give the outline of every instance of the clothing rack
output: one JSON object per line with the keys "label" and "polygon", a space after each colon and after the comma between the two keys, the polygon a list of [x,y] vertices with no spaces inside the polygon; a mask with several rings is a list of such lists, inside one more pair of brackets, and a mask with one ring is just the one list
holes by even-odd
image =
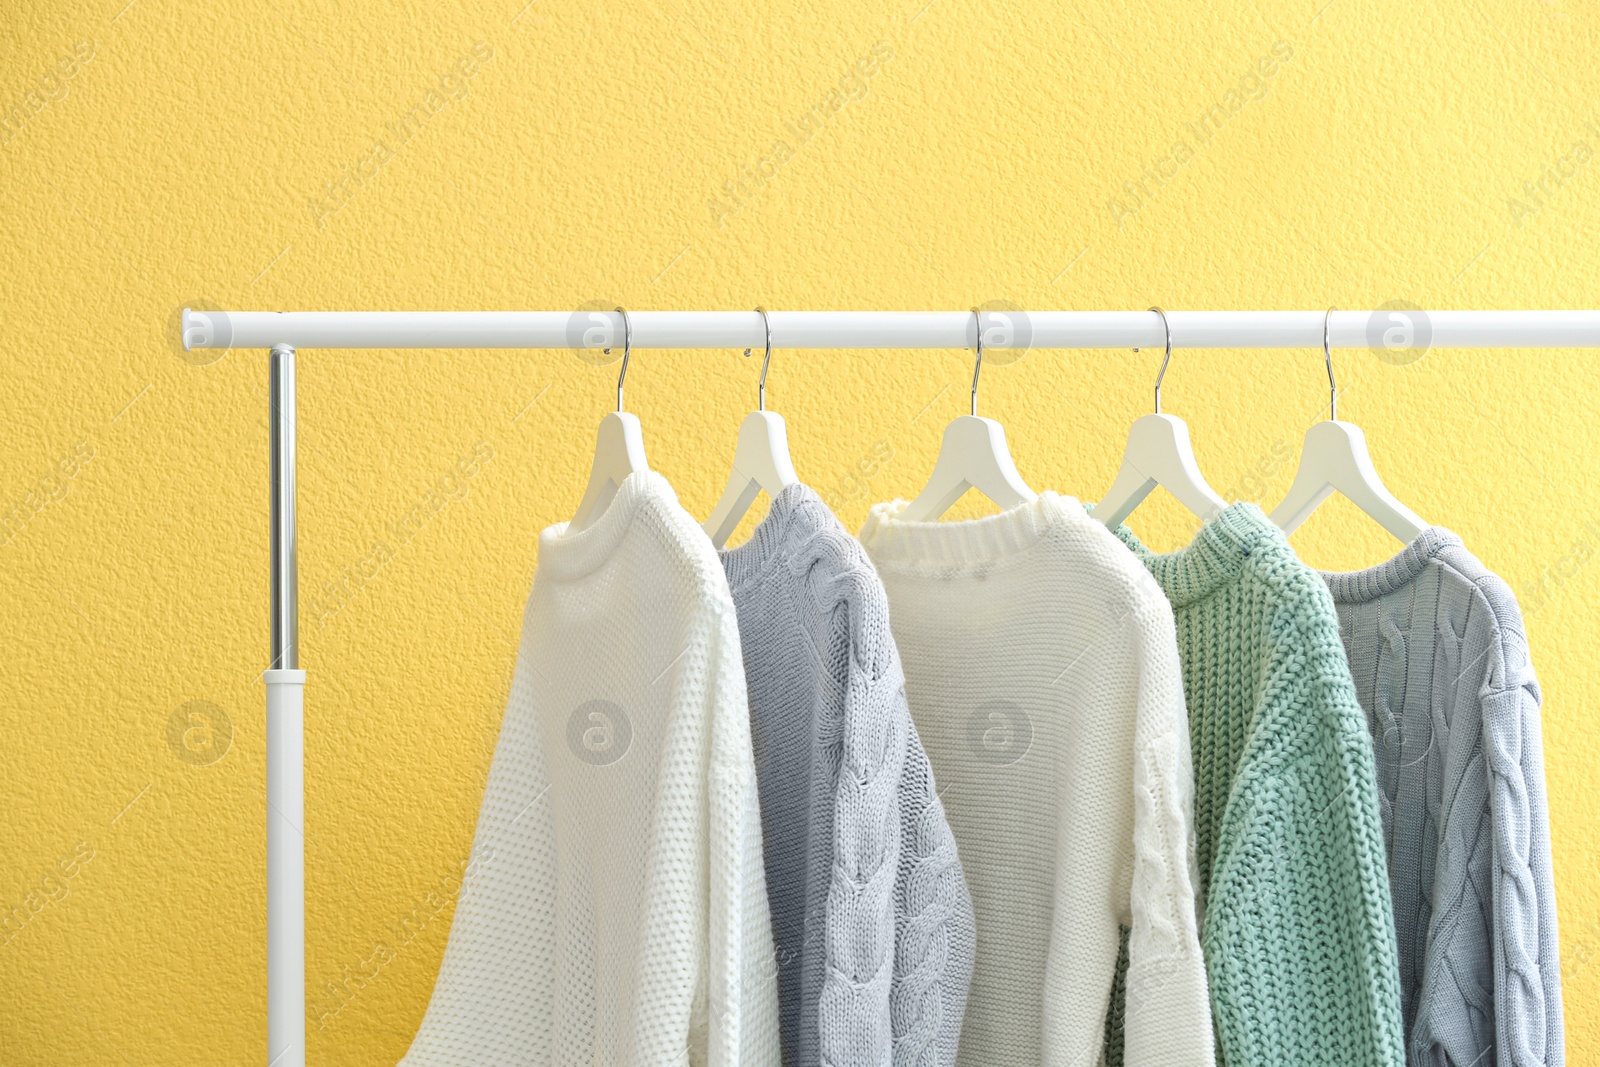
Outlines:
{"label": "clothing rack", "polygon": [[303,691],[306,675],[298,663],[294,355],[301,348],[607,348],[621,344],[626,326],[632,348],[758,348],[770,343],[776,348],[972,348],[981,325],[984,348],[1127,348],[1164,347],[1185,348],[1309,348],[1328,347],[1412,350],[1430,348],[1600,348],[1600,311],[1425,311],[1403,307],[1364,311],[1168,311],[1163,319],[1156,311],[1033,311],[990,305],[977,312],[722,312],[640,311],[617,310],[461,312],[233,312],[184,309],[181,322],[183,348],[269,348],[270,457],[271,655],[266,681],[268,1052],[269,1067],[304,1067],[306,1058],[304,860]]}

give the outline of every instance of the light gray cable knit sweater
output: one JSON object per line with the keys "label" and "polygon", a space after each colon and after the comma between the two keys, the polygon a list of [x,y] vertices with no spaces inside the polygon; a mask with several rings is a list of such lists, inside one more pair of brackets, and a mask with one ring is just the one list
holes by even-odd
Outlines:
{"label": "light gray cable knit sweater", "polygon": [[1444,528],[1431,527],[1391,560],[1367,571],[1324,574],[1336,606],[1352,674],[1372,731],[1398,941],[1409,1064],[1435,1067],[1560,1065],[1565,1061],[1560,972],[1537,685],[1517,603],[1509,588]]}
{"label": "light gray cable knit sweater", "polygon": [[786,1066],[946,1067],[954,1063],[977,943],[972,906],[930,766],[907,708],[903,672],[890,630],[886,594],[867,555],[810,488],[796,483],[779,493],[749,541],[721,556],[734,600],[744,656],[764,839],[766,874],[777,952],[781,1039]]}

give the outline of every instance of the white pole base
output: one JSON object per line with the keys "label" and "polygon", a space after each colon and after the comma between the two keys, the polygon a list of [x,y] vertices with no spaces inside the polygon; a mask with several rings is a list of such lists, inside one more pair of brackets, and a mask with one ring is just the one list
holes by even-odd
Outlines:
{"label": "white pole base", "polygon": [[305,670],[269,669],[262,674],[266,687],[267,864],[267,952],[268,1064],[272,1067],[306,1067],[306,1035],[303,717]]}

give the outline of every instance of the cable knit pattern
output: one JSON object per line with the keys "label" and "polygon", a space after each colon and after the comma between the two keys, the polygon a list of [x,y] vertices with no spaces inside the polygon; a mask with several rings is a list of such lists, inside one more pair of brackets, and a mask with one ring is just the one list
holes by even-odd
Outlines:
{"label": "cable knit pattern", "polygon": [[[1048,492],[1031,504],[972,522],[912,523],[900,518],[904,502],[875,506],[860,536],[886,587],[913,717],[927,748],[972,891],[979,949],[956,1062],[971,1066],[1088,1067],[1100,1058],[1123,931],[1128,929],[1125,1032],[1128,1063],[1207,1067],[1213,1056],[1211,1019],[1195,909],[1190,812],[1193,798],[1188,729],[1171,609],[1148,572],[1076,502]],[[901,955],[922,948],[925,939],[902,936]]]}
{"label": "cable knit pattern", "polygon": [[1398,942],[1409,1060],[1423,1067],[1560,1065],[1565,1061],[1559,959],[1539,716],[1540,693],[1529,658],[1520,612],[1511,591],[1442,527],[1428,529],[1394,558],[1367,571],[1323,575],[1334,598],[1358,696],[1367,711],[1383,799],[1382,814]]}
{"label": "cable knit pattern", "polygon": [[868,557],[811,489],[795,484],[780,492],[748,543],[722,554],[742,634],[766,846],[766,866],[778,953],[782,1042],[788,1067],[948,1067],[953,1064],[975,947],[971,902],[928,762],[906,706],[904,677],[889,626],[885,595]]}
{"label": "cable knit pattern", "polygon": [[[1150,552],[1124,527],[1117,531],[1163,588],[1174,610],[1191,731],[1196,791],[1196,854],[1205,897],[1203,936],[1221,1062],[1234,1067],[1325,1064],[1329,1067],[1397,1067],[1404,1062],[1400,989],[1374,757],[1366,719],[1357,701],[1328,590],[1255,505],[1237,503],[1206,524],[1189,548],[1163,556]],[[1133,1025],[1133,976],[1129,975],[1128,1029]]]}
{"label": "cable knit pattern", "polygon": [[473,852],[433,996],[403,1067],[588,1067],[778,1067],[780,1059],[772,938],[762,860],[760,816],[738,631],[727,583],[710,542],[658,473],[631,474],[593,526],[566,537],[560,524],[541,533],[538,571],[527,604],[515,673],[480,812]]}

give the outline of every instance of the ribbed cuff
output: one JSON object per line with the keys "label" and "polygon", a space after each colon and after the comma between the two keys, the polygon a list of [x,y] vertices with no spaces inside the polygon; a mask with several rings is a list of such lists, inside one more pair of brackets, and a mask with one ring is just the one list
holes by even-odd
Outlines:
{"label": "ribbed cuff", "polygon": [[1124,1028],[1124,1063],[1157,1067],[1206,1067],[1214,1062],[1214,1042],[1210,998],[1205,969],[1197,945],[1192,955],[1130,962],[1126,984],[1127,992]]}

